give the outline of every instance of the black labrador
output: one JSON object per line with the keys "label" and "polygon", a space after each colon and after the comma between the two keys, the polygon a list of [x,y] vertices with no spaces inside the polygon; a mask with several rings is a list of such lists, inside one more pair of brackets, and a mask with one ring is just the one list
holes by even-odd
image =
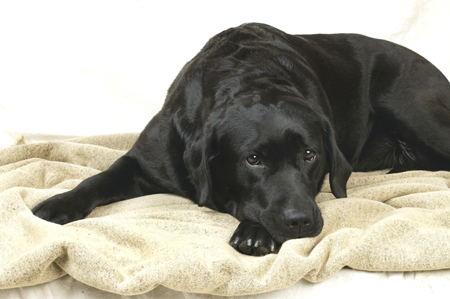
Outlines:
{"label": "black labrador", "polygon": [[316,236],[322,231],[323,221],[315,199],[328,172],[332,193],[338,198],[346,197],[346,183],[352,170],[365,171],[390,168],[392,172],[420,169],[427,170],[450,170],[450,84],[443,74],[427,60],[406,48],[390,42],[353,34],[290,35],[268,25],[252,23],[226,30],[210,39],[200,52],[183,68],[170,87],[163,109],[150,121],[131,150],[105,171],[83,181],[75,189],[52,197],[36,206],[32,212],[42,219],[63,224],[83,218],[96,207],[131,198],[154,193],[174,193],[191,199],[199,205],[230,214],[241,221],[230,241],[230,245],[246,255],[261,255],[278,252],[282,243],[289,239]]}

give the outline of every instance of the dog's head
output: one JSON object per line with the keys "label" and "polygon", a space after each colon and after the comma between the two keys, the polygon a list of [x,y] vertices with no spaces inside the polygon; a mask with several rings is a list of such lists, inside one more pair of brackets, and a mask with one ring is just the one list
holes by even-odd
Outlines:
{"label": "dog's head", "polygon": [[185,153],[185,159],[191,177],[197,188],[197,203],[202,206],[207,205],[228,213],[240,220],[248,219],[262,224],[279,243],[289,239],[316,236],[322,231],[323,223],[320,211],[315,202],[315,197],[319,192],[326,173],[330,172],[330,183],[333,194],[337,197],[346,197],[346,183],[352,169],[337,146],[332,127],[329,121],[322,113],[306,102],[296,98],[285,96],[275,101],[266,102],[257,94],[239,104],[225,109],[205,126],[206,130],[200,139],[189,146]]}

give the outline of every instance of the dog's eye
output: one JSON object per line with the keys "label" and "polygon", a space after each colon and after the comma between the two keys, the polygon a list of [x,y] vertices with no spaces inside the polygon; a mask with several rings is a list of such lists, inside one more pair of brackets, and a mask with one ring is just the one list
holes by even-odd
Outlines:
{"label": "dog's eye", "polygon": [[260,164],[260,159],[257,155],[253,154],[253,155],[248,156],[246,160],[247,160],[247,162],[251,165],[256,165]]}
{"label": "dog's eye", "polygon": [[305,150],[304,154],[303,155],[303,159],[308,162],[311,162],[315,160],[316,156],[315,152],[309,150]]}

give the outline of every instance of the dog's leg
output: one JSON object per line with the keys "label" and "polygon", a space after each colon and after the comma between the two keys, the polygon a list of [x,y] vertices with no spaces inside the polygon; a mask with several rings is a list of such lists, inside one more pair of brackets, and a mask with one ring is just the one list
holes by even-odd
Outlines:
{"label": "dog's leg", "polygon": [[42,202],[31,210],[37,216],[45,220],[60,224],[64,224],[70,222],[81,219],[88,215],[95,207],[134,197],[155,193],[155,187],[150,184],[146,179],[137,161],[133,158],[125,155],[119,159],[105,171],[91,177],[83,181],[74,189],[64,193],[56,195]]}
{"label": "dog's leg", "polygon": [[281,246],[281,244],[275,241],[269,233],[262,225],[252,221],[248,220],[243,220],[235,231],[229,242],[230,245],[237,250],[242,253],[255,256],[261,256],[266,255],[270,253],[278,253]]}
{"label": "dog's leg", "polygon": [[365,146],[366,153],[360,154],[360,167],[354,167],[355,170],[371,170],[375,168],[393,168],[392,172],[398,172],[417,169],[426,170],[450,170],[450,83],[438,69],[423,58],[412,53],[405,52],[405,64],[399,64],[399,60],[393,60],[395,56],[381,55],[376,59],[371,84],[371,102],[376,131]]}

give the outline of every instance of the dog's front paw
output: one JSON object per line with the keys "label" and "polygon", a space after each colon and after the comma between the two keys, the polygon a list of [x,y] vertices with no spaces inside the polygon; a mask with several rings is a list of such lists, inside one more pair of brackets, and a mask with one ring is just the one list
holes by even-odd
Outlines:
{"label": "dog's front paw", "polygon": [[78,220],[83,218],[91,211],[83,207],[83,200],[77,196],[71,191],[60,194],[58,194],[42,202],[36,206],[32,209],[32,213],[36,216],[42,219],[55,223],[60,224],[64,224]]}
{"label": "dog's front paw", "polygon": [[270,253],[278,253],[281,246],[281,244],[275,241],[269,233],[261,224],[248,220],[243,220],[240,224],[234,233],[230,240],[229,244],[234,248],[240,252],[246,254],[256,256],[261,256],[266,255]]}

